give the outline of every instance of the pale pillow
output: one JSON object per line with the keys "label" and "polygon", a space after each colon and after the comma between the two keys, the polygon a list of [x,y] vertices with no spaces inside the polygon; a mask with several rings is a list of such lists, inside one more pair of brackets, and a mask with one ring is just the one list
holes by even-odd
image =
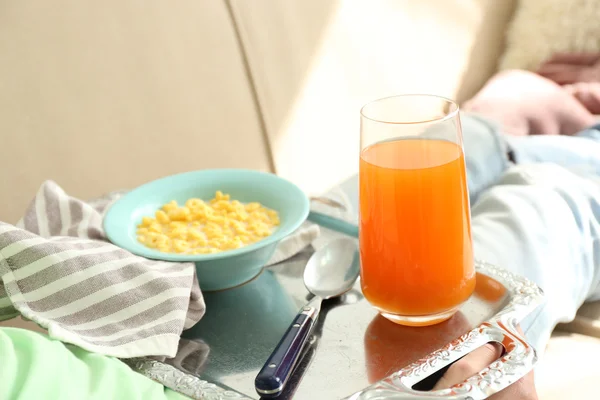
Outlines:
{"label": "pale pillow", "polygon": [[536,70],[540,64],[558,52],[600,52],[600,1],[596,0],[519,0],[512,20],[509,26],[506,39],[506,49],[500,63],[500,69],[519,69]]}

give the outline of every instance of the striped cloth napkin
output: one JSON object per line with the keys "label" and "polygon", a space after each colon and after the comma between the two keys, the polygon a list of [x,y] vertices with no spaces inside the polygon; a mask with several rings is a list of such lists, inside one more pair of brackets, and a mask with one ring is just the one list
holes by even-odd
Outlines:
{"label": "striped cloth napkin", "polygon": [[[43,183],[22,220],[15,226],[0,222],[0,320],[9,319],[19,314],[47,329],[49,336],[94,352],[121,358],[148,356],[175,357],[181,332],[197,323],[204,314],[205,305],[196,277],[193,263],[174,263],[151,260],[136,256],[108,242],[102,227],[103,214],[122,193],[114,193],[92,202],[84,202],[68,195],[53,181]],[[280,261],[293,255],[311,242],[320,232],[314,224],[283,240],[272,262]]]}

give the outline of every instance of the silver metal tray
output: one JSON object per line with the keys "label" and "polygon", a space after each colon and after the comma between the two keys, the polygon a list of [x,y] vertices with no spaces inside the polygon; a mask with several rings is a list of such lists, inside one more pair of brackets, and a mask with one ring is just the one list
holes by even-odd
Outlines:
{"label": "silver metal tray", "polygon": [[[478,279],[475,293],[450,320],[434,326],[415,328],[399,326],[378,315],[361,294],[359,283],[338,301],[326,302],[306,353],[280,399],[351,399],[356,400],[391,399],[483,399],[516,381],[532,369],[537,360],[536,352],[516,330],[516,325],[535,310],[543,298],[541,290],[530,281],[485,263],[477,262]],[[306,302],[308,293],[302,283],[302,272],[310,253],[306,251],[289,261],[266,269],[255,280],[234,289],[205,293],[208,313],[197,325],[183,334],[177,357],[165,360],[134,359],[125,361],[134,369],[166,386],[193,398],[212,400],[222,399],[259,398],[254,389],[254,378],[301,306]],[[507,352],[503,357],[478,374],[449,389],[433,392],[415,391],[411,387],[433,373],[489,341],[502,342]]]}

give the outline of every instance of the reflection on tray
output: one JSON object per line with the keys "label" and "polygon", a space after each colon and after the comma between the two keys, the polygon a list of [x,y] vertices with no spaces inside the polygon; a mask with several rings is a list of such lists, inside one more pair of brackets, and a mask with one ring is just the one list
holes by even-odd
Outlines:
{"label": "reflection on tray", "polygon": [[[267,270],[251,282],[237,288],[216,292],[208,292],[204,294],[207,310],[206,315],[193,327],[183,333],[178,356],[183,346],[190,346],[190,341],[202,342],[205,347],[205,356],[208,356],[210,347],[210,359],[200,368],[196,368],[193,374],[197,376],[202,373],[205,378],[216,380],[232,371],[241,372],[262,367],[259,360],[265,360],[281,337],[297,312],[297,306],[278,281],[272,272]],[[179,368],[184,367],[187,371],[190,364],[178,357],[167,362]],[[196,357],[197,353],[191,351],[190,355]],[[172,364],[177,358],[179,366]]]}
{"label": "reflection on tray", "polygon": [[[356,392],[440,348],[493,316],[510,302],[514,294],[501,283],[483,274],[477,274],[478,283],[474,294],[452,319],[434,326],[414,328],[399,326],[379,316],[361,295],[359,283],[341,299],[325,302],[310,345],[280,399],[342,398]],[[302,275],[305,259],[299,259],[268,268],[253,281],[235,288],[219,292],[206,293],[207,314],[197,325],[183,334],[177,358],[165,361],[180,370],[215,384],[226,390],[233,390],[252,398],[258,398],[254,389],[254,378],[276,345],[301,306],[306,302],[307,291],[302,281]]]}
{"label": "reflection on tray", "polygon": [[423,327],[409,327],[396,324],[379,315],[373,319],[366,330],[364,337],[364,342],[366,357],[365,361],[369,384],[380,380],[431,352],[442,347],[471,329],[470,324],[460,310],[452,318],[439,324]]}
{"label": "reflection on tray", "polygon": [[498,302],[503,299],[504,299],[507,294],[507,289],[499,282],[493,278],[481,273],[477,272],[476,281],[476,287],[474,292],[474,296],[479,298],[487,302],[492,303]]}
{"label": "reflection on tray", "polygon": [[[425,327],[410,327],[394,324],[380,315],[376,316],[369,325],[364,336],[367,375],[370,383],[378,381],[459,337],[470,330],[475,325],[466,318],[463,312],[459,311],[450,319],[439,324]],[[507,289],[498,281],[484,274],[477,273],[477,282],[474,297],[486,303],[500,303],[507,294]]]}
{"label": "reflection on tray", "polygon": [[181,338],[179,342],[178,351],[176,357],[165,362],[188,374],[198,376],[203,372],[210,350],[209,346],[200,339],[190,340]]}

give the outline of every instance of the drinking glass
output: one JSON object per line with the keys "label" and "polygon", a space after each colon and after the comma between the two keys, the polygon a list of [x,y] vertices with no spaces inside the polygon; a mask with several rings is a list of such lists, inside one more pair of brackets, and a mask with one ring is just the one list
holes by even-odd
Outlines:
{"label": "drinking glass", "polygon": [[361,142],[359,182],[360,186],[360,231],[361,283],[364,296],[384,317],[398,324],[413,326],[431,325],[449,319],[475,290],[475,280],[466,171],[458,104],[448,99],[431,95],[402,95],[375,100],[361,109]]}

